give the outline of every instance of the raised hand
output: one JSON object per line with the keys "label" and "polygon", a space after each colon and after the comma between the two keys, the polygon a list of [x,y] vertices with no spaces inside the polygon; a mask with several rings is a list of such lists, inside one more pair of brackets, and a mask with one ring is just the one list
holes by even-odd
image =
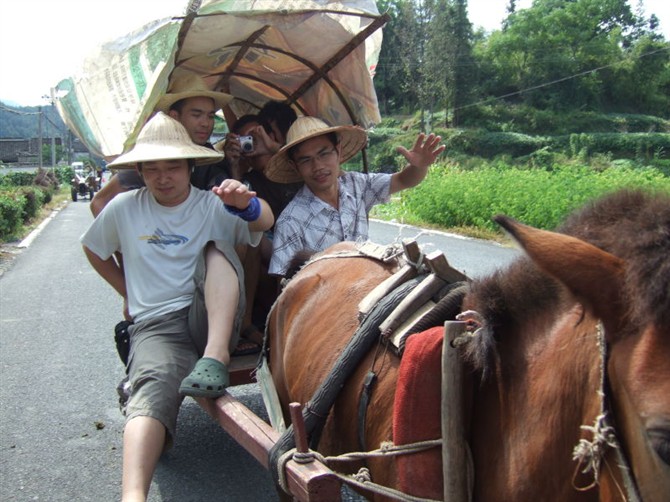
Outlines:
{"label": "raised hand", "polygon": [[397,147],[396,151],[404,156],[410,165],[423,169],[429,167],[446,148],[446,145],[440,145],[442,138],[434,134],[426,135],[420,132],[411,150],[408,150],[401,146]]}

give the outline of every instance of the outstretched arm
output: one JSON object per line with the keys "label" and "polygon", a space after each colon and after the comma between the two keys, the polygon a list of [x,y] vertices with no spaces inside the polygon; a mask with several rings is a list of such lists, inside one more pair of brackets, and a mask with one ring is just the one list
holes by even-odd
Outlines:
{"label": "outstretched arm", "polygon": [[425,178],[429,168],[440,154],[445,150],[446,145],[440,145],[441,137],[434,134],[426,136],[422,132],[418,136],[411,150],[408,150],[401,146],[397,148],[397,152],[403,155],[409,164],[401,171],[392,175],[389,193],[395,193],[402,190],[416,186]]}

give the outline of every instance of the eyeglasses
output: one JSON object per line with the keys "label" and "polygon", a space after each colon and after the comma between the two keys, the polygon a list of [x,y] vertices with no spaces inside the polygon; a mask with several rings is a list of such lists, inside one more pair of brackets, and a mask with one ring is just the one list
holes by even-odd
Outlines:
{"label": "eyeglasses", "polygon": [[312,157],[301,157],[294,162],[298,168],[304,168],[314,166],[315,161],[318,161],[320,163],[324,163],[332,161],[337,152],[336,148],[329,150],[325,150],[318,153]]}

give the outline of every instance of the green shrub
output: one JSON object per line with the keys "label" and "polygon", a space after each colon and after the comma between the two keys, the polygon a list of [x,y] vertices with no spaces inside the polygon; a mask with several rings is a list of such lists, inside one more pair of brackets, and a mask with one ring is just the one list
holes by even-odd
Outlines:
{"label": "green shrub", "polygon": [[643,167],[633,168],[621,166],[599,170],[583,165],[553,165],[551,170],[526,168],[522,169],[497,163],[479,169],[466,171],[452,165],[440,165],[433,167],[425,180],[413,189],[402,193],[400,204],[405,212],[411,214],[416,222],[420,221],[445,228],[462,227],[475,227],[496,230],[491,218],[497,214],[505,214],[533,226],[548,229],[554,228],[573,210],[593,198],[614,190],[627,187],[646,188],[652,190],[662,190],[670,194],[670,180],[654,167]]}
{"label": "green shrub", "polygon": [[70,185],[71,181],[74,176],[74,171],[71,166],[65,166],[61,167],[56,167],[56,175],[61,184]]}
{"label": "green shrub", "polygon": [[28,187],[21,187],[18,191],[25,199],[22,212],[22,217],[23,223],[27,223],[30,219],[35,217],[38,213],[44,202],[44,192],[37,187],[33,186]]}
{"label": "green shrub", "polygon": [[7,186],[27,186],[32,185],[35,176],[35,172],[19,171],[15,171],[0,175],[0,185]]}
{"label": "green shrub", "polygon": [[18,231],[23,222],[23,209],[25,202],[25,196],[14,191],[0,191],[0,238],[5,239],[12,237],[14,233]]}
{"label": "green shrub", "polygon": [[655,159],[668,158],[670,154],[670,134],[658,133],[582,133],[566,136],[554,136],[551,142],[554,148],[569,152],[574,156],[584,159],[596,153],[609,154],[616,158],[636,159],[640,161],[648,161]]}
{"label": "green shrub", "polygon": [[[636,159],[641,162],[656,165],[658,160],[662,160],[670,157],[670,134],[662,133],[578,133],[554,136],[535,136],[514,132],[492,132],[481,129],[438,129],[433,131],[442,137],[447,148],[445,155],[452,157],[464,155],[492,159],[502,155],[528,162],[535,167],[545,167],[551,165],[556,154],[569,155],[584,162],[599,154],[615,159],[622,158]],[[372,171],[394,172],[392,166],[397,170],[404,166],[404,159],[394,152],[397,146],[404,145],[409,149],[417,136],[415,131],[407,132],[392,128],[371,131],[369,137],[368,156],[371,160]]]}
{"label": "green shrub", "polygon": [[492,132],[516,132],[535,135],[569,135],[573,133],[598,133],[615,131],[621,133],[670,133],[670,121],[654,116],[630,114],[610,114],[585,111],[573,111],[568,113],[537,109],[524,105],[513,105],[503,102],[489,105],[480,105],[468,108],[468,113],[463,115],[463,121],[462,126],[482,128]]}

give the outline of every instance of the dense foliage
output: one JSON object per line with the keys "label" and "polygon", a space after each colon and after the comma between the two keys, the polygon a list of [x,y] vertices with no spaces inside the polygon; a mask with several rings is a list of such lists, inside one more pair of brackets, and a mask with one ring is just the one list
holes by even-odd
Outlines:
{"label": "dense foliage", "polygon": [[424,110],[431,112],[446,110],[445,125],[479,122],[470,114],[476,111],[475,104],[487,103],[520,104],[534,109],[567,112],[578,110],[611,113],[640,113],[670,118],[670,45],[658,31],[658,20],[654,14],[646,18],[626,0],[535,0],[530,8],[517,11],[513,0],[508,3],[508,15],[502,29],[490,33],[474,32],[467,16],[467,2],[463,0],[380,0],[377,5],[393,17],[384,30],[384,42],[376,70],[375,85],[383,114],[398,114]]}
{"label": "dense foliage", "polygon": [[[40,126],[39,121],[39,115],[40,109],[43,114],[42,129],[43,133],[43,137],[65,137],[66,128],[60,116],[54,107],[48,106],[39,107],[35,106],[25,107],[12,107],[0,102],[0,138],[33,138],[38,136]],[[48,150],[46,157],[50,158],[50,150]]]}
{"label": "dense foliage", "polygon": [[[58,174],[50,171],[43,170],[39,172],[12,172],[0,175],[0,241],[10,240],[16,237],[24,225],[28,223],[39,214],[40,208],[51,201],[54,194],[61,184]],[[64,171],[62,175],[68,175]]]}
{"label": "dense foliage", "polygon": [[411,219],[445,228],[462,227],[474,227],[495,230],[496,226],[491,219],[495,214],[505,214],[533,226],[548,229],[555,228],[571,211],[596,197],[621,188],[637,188],[663,191],[670,195],[670,179],[654,167],[629,164],[614,164],[602,170],[583,164],[559,164],[550,169],[519,169],[500,161],[488,163],[477,170],[465,170],[454,164],[444,164],[433,169],[424,182],[417,187],[403,194],[395,210],[399,212],[396,216],[411,215]]}

